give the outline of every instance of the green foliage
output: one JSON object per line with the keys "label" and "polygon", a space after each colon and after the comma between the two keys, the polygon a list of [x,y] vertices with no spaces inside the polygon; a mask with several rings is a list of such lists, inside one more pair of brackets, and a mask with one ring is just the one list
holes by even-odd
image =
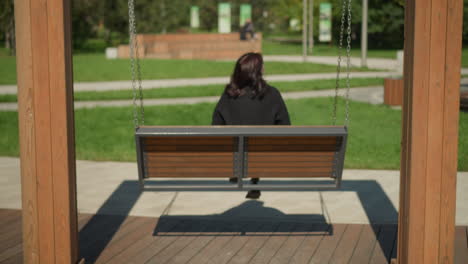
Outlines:
{"label": "green foliage", "polygon": [[15,54],[15,32],[14,25],[15,27],[14,20],[14,0],[2,0],[0,3],[0,41],[5,42],[6,49],[9,49],[10,54]]}

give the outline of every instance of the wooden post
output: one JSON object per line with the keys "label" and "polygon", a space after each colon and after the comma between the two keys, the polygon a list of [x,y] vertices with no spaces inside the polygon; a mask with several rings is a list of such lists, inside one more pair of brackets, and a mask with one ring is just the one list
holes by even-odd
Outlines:
{"label": "wooden post", "polygon": [[72,63],[71,49],[70,0],[15,0],[15,9],[17,45],[18,107],[19,123],[22,193],[23,235],[24,263],[76,263],[78,258],[77,235],[77,222],[74,134]]}
{"label": "wooden post", "polygon": [[405,93],[403,109],[402,152],[398,246],[398,264],[416,263],[454,263],[454,239],[458,134],[459,110],[459,96],[463,0],[419,0],[406,2],[405,27],[405,52],[404,79]]}

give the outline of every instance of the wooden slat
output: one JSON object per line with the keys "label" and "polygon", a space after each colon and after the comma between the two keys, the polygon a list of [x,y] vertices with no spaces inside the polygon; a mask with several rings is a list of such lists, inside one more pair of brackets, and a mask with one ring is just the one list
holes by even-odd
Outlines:
{"label": "wooden slat", "polygon": [[143,138],[143,144],[148,145],[234,145],[234,137],[149,137],[147,138]]}
{"label": "wooden slat", "polygon": [[250,263],[252,258],[257,254],[262,246],[267,242],[274,230],[278,229],[279,223],[274,223],[268,222],[261,224],[260,228],[250,229],[254,231],[248,233],[250,238],[241,249],[236,252],[227,263],[231,264]]}
{"label": "wooden slat", "polygon": [[[311,224],[297,223],[292,233],[277,251],[273,257],[269,262],[273,264],[290,263],[290,260],[293,256],[296,251],[300,246],[306,237],[307,231],[312,231],[313,226]],[[299,232],[300,233],[296,233],[296,231]]]}
{"label": "wooden slat", "polygon": [[365,225],[362,230],[360,237],[356,244],[356,247],[350,260],[348,264],[354,264],[369,263],[371,256],[371,254],[375,248],[381,225]]}
{"label": "wooden slat", "polygon": [[235,148],[231,145],[147,145],[143,147],[143,148],[145,152],[156,152],[154,151],[163,152],[202,152],[200,153],[207,152],[233,152]]}
{"label": "wooden slat", "polygon": [[[258,263],[270,263],[270,261],[277,252],[286,241],[289,234],[295,229],[295,224],[291,223],[281,223],[276,231],[274,236],[269,237],[257,253],[249,262],[253,264]],[[285,234],[280,236],[275,234]]]}
{"label": "wooden slat", "polygon": [[146,263],[150,264],[151,263],[165,263],[177,255],[179,252],[196,239],[196,234],[200,234],[207,226],[205,222],[201,221],[191,221],[185,234],[190,234],[190,236],[186,236],[185,237],[183,233],[181,236],[162,251],[161,251],[150,259]]}
{"label": "wooden slat", "polygon": [[233,153],[231,152],[218,152],[215,151],[211,152],[149,152],[145,153],[145,157],[148,158],[164,158],[168,157],[179,158],[183,158],[187,157],[187,158],[208,157],[218,157],[221,159],[225,159],[229,157],[232,159]]}
{"label": "wooden slat", "polygon": [[454,245],[455,251],[454,264],[466,264],[468,261],[468,242],[467,231],[466,226],[457,226],[455,229],[455,241]]}
{"label": "wooden slat", "polygon": [[228,163],[232,164],[233,159],[232,156],[223,156],[219,157],[211,156],[194,156],[190,157],[182,156],[170,157],[172,156],[164,157],[156,157],[146,156],[145,159],[147,162],[159,164],[170,163],[178,163],[182,164],[189,163],[187,164],[196,163]]}
{"label": "wooden slat", "polygon": [[208,231],[200,233],[200,236],[197,236],[194,241],[189,244],[176,255],[170,259],[169,263],[185,263],[189,262],[191,258],[195,256],[198,252],[211,242],[217,235],[223,235],[219,232],[223,229],[224,225],[222,222],[216,221],[211,221],[204,224],[209,226],[209,233]]}
{"label": "wooden slat", "polygon": [[[107,261],[107,263],[120,264],[124,264],[129,263],[142,252],[146,250],[149,246],[160,238],[159,236],[155,235],[151,232],[144,235],[141,239],[137,241],[127,248],[123,250],[119,253],[115,255]],[[156,227],[156,231],[161,229],[167,231],[171,230],[182,222],[179,220],[169,220],[159,219]]]}
{"label": "wooden slat", "polygon": [[247,223],[229,222],[225,222],[222,229],[222,233],[218,236],[217,236],[206,245],[206,247],[199,251],[188,263],[193,264],[199,264],[208,263],[212,257],[219,253],[220,250],[228,245],[231,240],[236,236],[242,235],[239,231],[245,229]]}
{"label": "wooden slat", "polygon": [[383,225],[379,233],[378,237],[377,242],[371,254],[371,258],[369,263],[374,264],[385,263],[389,263],[395,239],[397,238],[397,233],[395,225]]}
{"label": "wooden slat", "polygon": [[248,154],[249,160],[250,158],[259,157],[269,157],[273,158],[271,159],[284,157],[285,159],[290,157],[294,160],[296,157],[301,156],[305,158],[317,158],[328,157],[332,157],[335,155],[335,151],[324,151],[318,152],[312,151],[308,152],[306,151],[302,152],[286,151],[276,151],[274,152],[249,152]]}
{"label": "wooden slat", "polygon": [[248,137],[248,146],[261,145],[332,145],[336,144],[341,141],[341,138],[335,137]]}
{"label": "wooden slat", "polygon": [[331,162],[281,162],[283,163],[277,162],[254,162],[250,161],[248,165],[249,170],[259,168],[283,168],[287,169],[292,168],[326,168],[330,169],[333,165],[333,163]]}
{"label": "wooden slat", "polygon": [[149,218],[145,217],[143,222],[141,223],[134,229],[122,230],[123,235],[120,237],[116,237],[105,249],[98,257],[96,260],[97,263],[105,263],[113,257],[132,245],[145,236],[151,234],[155,228],[157,223],[154,218]]}
{"label": "wooden slat", "polygon": [[257,163],[263,163],[267,162],[269,163],[288,162],[307,162],[311,163],[320,162],[332,162],[334,159],[333,155],[319,156],[320,155],[310,156],[297,156],[287,155],[282,157],[278,156],[272,156],[252,155],[248,155],[248,158],[249,164]]}
{"label": "wooden slat", "polygon": [[303,241],[292,257],[289,261],[289,263],[299,264],[300,263],[309,263],[311,258],[315,253],[318,247],[327,233],[330,229],[331,225],[328,225],[324,228],[325,225],[319,224],[317,229],[326,231],[318,234],[311,232],[310,236],[307,236]]}
{"label": "wooden slat", "polygon": [[[268,227],[272,230],[270,225],[268,224],[256,222],[250,222],[243,226],[239,231],[242,233],[246,233],[247,235],[235,236],[223,247],[218,251],[216,255],[212,256],[211,263],[216,263],[223,264],[227,263],[241,250],[248,244],[250,240],[256,238],[255,231],[251,232],[245,232],[248,230],[256,230],[260,233],[260,230],[267,230]],[[266,232],[261,232],[264,234]]]}
{"label": "wooden slat", "polygon": [[352,256],[357,245],[356,243],[359,239],[363,229],[363,225],[352,224],[348,224],[348,225],[344,234],[332,256],[330,263],[343,264],[348,264]]}
{"label": "wooden slat", "polygon": [[337,146],[335,145],[249,145],[248,148],[249,153],[256,152],[330,152],[338,150]]}
{"label": "wooden slat", "polygon": [[[159,253],[165,249],[173,243],[180,237],[176,236],[159,236],[159,234],[151,244],[131,259],[133,263],[145,263]],[[185,220],[178,223],[175,228],[179,231],[185,232],[189,229],[192,223],[189,221]]]}
{"label": "wooden slat", "polygon": [[333,228],[333,236],[324,236],[319,246],[312,257],[310,261],[312,263],[329,263],[330,260],[345,231],[347,226],[343,224],[335,225],[334,223]]}
{"label": "wooden slat", "polygon": [[168,169],[172,168],[177,169],[197,169],[195,168],[205,169],[203,168],[209,169],[226,168],[231,170],[232,171],[233,162],[226,162],[204,163],[181,163],[177,162],[167,163],[156,163],[152,161],[147,161],[147,169],[155,170],[160,169]]}
{"label": "wooden slat", "polygon": [[216,168],[198,168],[200,167],[195,168],[191,168],[169,167],[159,167],[155,168],[150,166],[147,170],[148,174],[179,174],[177,173],[184,174],[191,174],[189,173],[197,174],[210,173],[214,174],[219,173],[221,174],[232,173],[232,168],[226,167]]}
{"label": "wooden slat", "polygon": [[283,173],[249,173],[249,178],[283,178],[287,177],[288,178],[328,178],[332,177],[332,173],[328,173],[287,173],[289,174]]}

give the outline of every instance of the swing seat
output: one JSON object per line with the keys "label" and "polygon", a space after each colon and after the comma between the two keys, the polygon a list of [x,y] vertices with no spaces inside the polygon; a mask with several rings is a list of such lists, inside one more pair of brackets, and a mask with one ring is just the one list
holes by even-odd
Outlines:
{"label": "swing seat", "polygon": [[[320,189],[332,189],[340,187],[347,140],[347,128],[342,126],[192,126],[145,126],[137,128],[135,133],[139,178],[140,185],[145,190],[145,180],[159,178],[225,178],[227,183],[228,178],[238,177],[238,184],[222,187],[189,184],[189,185],[180,184],[169,186],[159,185],[153,189],[189,190],[202,189],[212,189],[219,190],[230,189],[287,190]],[[309,178],[331,180],[330,184],[317,184],[317,180],[307,184],[302,181],[296,184],[284,184],[269,184],[250,185],[243,183],[250,178],[294,178],[303,180]]]}

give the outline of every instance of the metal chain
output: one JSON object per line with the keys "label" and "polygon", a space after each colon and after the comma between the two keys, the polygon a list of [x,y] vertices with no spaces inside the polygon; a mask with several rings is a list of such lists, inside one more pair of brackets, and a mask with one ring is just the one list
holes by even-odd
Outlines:
{"label": "metal chain", "polygon": [[[142,88],[141,73],[141,69],[139,59],[139,55],[138,44],[136,36],[136,27],[134,7],[134,0],[128,0],[129,16],[129,32],[130,38],[129,40],[131,68],[132,80],[133,102],[134,110],[133,112],[135,128],[139,127],[140,124],[144,124],[144,118],[143,97]],[[138,109],[137,100],[137,96],[139,97],[140,101],[140,109]],[[137,85],[139,91],[139,95],[137,95]]]}
{"label": "metal chain", "polygon": [[336,125],[337,110],[338,98],[338,91],[340,83],[341,63],[342,59],[342,55],[343,39],[345,22],[346,4],[346,0],[342,0],[343,5],[342,10],[341,23],[339,41],[338,55],[337,72],[336,78],[335,93],[333,106],[332,121],[332,125]]}
{"label": "metal chain", "polygon": [[352,0],[348,0],[348,15],[347,19],[348,24],[347,33],[347,67],[346,86],[345,107],[345,120],[344,124],[347,128],[348,127],[349,121],[349,102],[350,82],[350,70],[351,58],[350,54],[351,50],[351,24],[352,20],[351,13],[351,8]]}

